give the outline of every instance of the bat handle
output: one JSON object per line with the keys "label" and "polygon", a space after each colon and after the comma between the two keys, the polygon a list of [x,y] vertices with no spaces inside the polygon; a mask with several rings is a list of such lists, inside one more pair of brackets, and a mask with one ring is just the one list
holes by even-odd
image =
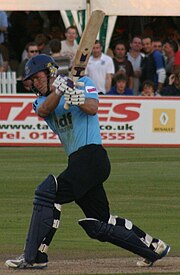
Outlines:
{"label": "bat handle", "polygon": [[70,106],[68,105],[70,104],[66,103],[64,105],[64,109],[67,110],[68,110]]}

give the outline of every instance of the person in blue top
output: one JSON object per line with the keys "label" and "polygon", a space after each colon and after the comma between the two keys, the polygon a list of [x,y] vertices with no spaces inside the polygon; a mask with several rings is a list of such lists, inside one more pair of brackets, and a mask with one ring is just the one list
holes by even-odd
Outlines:
{"label": "person in blue top", "polygon": [[116,74],[114,78],[115,84],[110,90],[107,94],[108,95],[116,95],[129,96],[133,96],[134,94],[133,95],[133,90],[129,88],[126,87],[128,79],[126,75],[122,73],[117,73],[119,74]]}
{"label": "person in blue top", "polygon": [[[44,118],[47,123],[58,136],[63,145],[68,156],[68,164],[66,169],[57,176],[50,174],[36,187],[35,194],[33,212],[24,248],[24,253],[19,257],[15,259],[10,259],[5,262],[6,266],[16,269],[22,269],[43,268],[47,267],[48,259],[47,251],[49,246],[60,223],[61,205],[75,201],[76,204],[81,208],[85,215],[84,219],[79,220],[79,225],[85,230],[89,237],[104,242],[108,242],[128,250],[144,258],[136,264],[140,266],[150,266],[156,261],[162,258],[169,252],[170,248],[167,244],[160,240],[152,237],[133,224],[131,221],[120,217],[111,215],[108,199],[103,184],[110,174],[110,162],[106,151],[102,145],[97,112],[98,112],[98,93],[92,81],[87,77],[81,77],[76,84],[67,77],[59,75],[54,60],[48,55],[40,54],[30,59],[25,66],[25,81],[31,80],[31,90],[37,94],[37,98],[33,104],[34,109],[38,116]],[[68,104],[69,108],[64,108],[64,103]]]}

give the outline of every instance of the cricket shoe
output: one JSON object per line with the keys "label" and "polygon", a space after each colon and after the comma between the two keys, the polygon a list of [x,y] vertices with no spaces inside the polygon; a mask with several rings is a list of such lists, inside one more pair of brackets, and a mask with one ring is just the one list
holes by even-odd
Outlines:
{"label": "cricket shoe", "polygon": [[[161,259],[166,256],[169,252],[170,250],[170,246],[166,244],[166,243],[161,240],[158,240],[156,248],[155,247],[154,252],[155,252],[161,257],[158,259],[157,260]],[[142,267],[152,267],[154,262],[152,262],[147,259],[143,259],[137,262],[137,266]]]}
{"label": "cricket shoe", "polygon": [[40,263],[36,263],[30,264],[25,261],[24,254],[21,255],[21,256],[15,259],[10,259],[5,262],[5,265],[10,268],[17,269],[42,269],[47,268],[47,262]]}

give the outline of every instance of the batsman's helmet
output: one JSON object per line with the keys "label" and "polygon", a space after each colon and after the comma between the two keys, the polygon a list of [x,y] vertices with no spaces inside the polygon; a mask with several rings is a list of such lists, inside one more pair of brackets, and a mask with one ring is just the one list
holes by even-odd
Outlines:
{"label": "batsman's helmet", "polygon": [[53,70],[56,70],[58,67],[54,60],[51,56],[44,54],[40,54],[38,55],[33,57],[26,63],[25,68],[24,81],[29,79],[30,78],[35,74],[41,71],[48,70],[49,70],[50,73],[54,73]]}

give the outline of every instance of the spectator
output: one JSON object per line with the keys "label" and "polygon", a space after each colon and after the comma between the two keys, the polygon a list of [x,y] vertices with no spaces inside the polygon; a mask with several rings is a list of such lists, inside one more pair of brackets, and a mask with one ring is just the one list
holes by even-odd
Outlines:
{"label": "spectator", "polygon": [[50,40],[54,39],[58,39],[60,41],[64,39],[64,34],[61,30],[60,26],[56,25],[54,25],[50,27],[50,32],[48,34],[48,38],[49,36]]}
{"label": "spectator", "polygon": [[150,80],[147,80],[143,82],[142,87],[142,91],[140,95],[143,96],[160,96],[160,94],[155,91],[155,87],[154,82]]}
{"label": "spectator", "polygon": [[152,45],[154,50],[159,50],[162,54],[163,46],[162,42],[160,38],[153,38],[152,41]]}
{"label": "spectator", "polygon": [[37,11],[12,11],[9,16],[8,40],[11,47],[11,50],[8,52],[12,55],[13,53],[13,58],[18,60],[18,62],[22,62],[22,53],[24,49],[26,44],[29,42],[34,41],[36,35],[43,31],[43,20],[40,15],[41,14]]}
{"label": "spectator", "polygon": [[169,84],[165,87],[163,89],[161,93],[164,96],[180,96],[180,51],[178,51],[175,56],[173,68],[173,73],[169,78]]}
{"label": "spectator", "polygon": [[68,75],[69,75],[70,63],[70,58],[67,56],[62,56],[61,53],[61,41],[58,39],[51,39],[49,43],[50,51],[51,55],[55,61],[55,63],[59,66],[59,70],[61,74]]}
{"label": "spectator", "polygon": [[175,55],[178,50],[178,45],[176,41],[172,40],[166,40],[164,43],[163,47],[163,51],[164,51],[166,58],[166,62],[165,64],[166,74],[168,78],[172,73],[173,71],[173,67]]}
{"label": "spectator", "polygon": [[75,26],[71,26],[66,29],[65,34],[66,39],[62,41],[61,42],[61,54],[62,56],[66,56],[70,58],[72,64],[74,58],[78,48],[78,44],[77,44],[76,40],[78,36],[77,28]]}
{"label": "spectator", "polygon": [[163,96],[180,96],[180,72],[175,74],[170,75],[169,80],[169,84],[162,89],[161,94]]}
{"label": "spectator", "polygon": [[99,94],[105,94],[110,90],[112,83],[112,77],[114,73],[114,66],[112,58],[102,52],[102,46],[99,40],[96,40],[95,44],[92,51],[92,54],[89,59],[86,69],[86,73],[94,82],[96,86],[97,90]]}
{"label": "spectator", "polygon": [[56,58],[60,57],[61,47],[61,41],[58,39],[52,39],[49,41],[50,53],[54,60],[56,57],[58,57]]}
{"label": "spectator", "polygon": [[131,63],[133,67],[134,74],[133,81],[133,89],[134,95],[138,95],[139,91],[139,85],[140,81],[139,80],[141,73],[141,64],[145,54],[141,53],[142,47],[142,41],[140,37],[136,36],[134,37],[133,37],[130,43],[130,49],[128,53],[127,51],[127,58]]}
{"label": "spectator", "polygon": [[0,44],[6,43],[5,42],[5,36],[7,32],[8,26],[8,19],[7,15],[5,11],[0,11]]}
{"label": "spectator", "polygon": [[0,54],[0,73],[3,72],[4,72],[3,59],[1,52]]}
{"label": "spectator", "polygon": [[30,58],[39,54],[38,45],[34,42],[31,42],[27,43],[27,44],[25,48],[27,54],[27,58],[22,61],[19,65],[18,71],[17,73],[17,77],[19,80],[23,80],[24,74],[25,65]]}
{"label": "spectator", "polygon": [[50,55],[50,49],[49,44],[48,46],[49,41],[48,37],[44,34],[42,33],[38,33],[40,34],[37,34],[34,41],[35,41],[38,46],[39,52],[42,53]]}
{"label": "spectator", "polygon": [[2,44],[0,44],[0,53],[2,56],[3,63],[3,67],[5,72],[9,71],[11,69],[10,66],[9,54],[8,50],[6,46]]}
{"label": "spectator", "polygon": [[[114,52],[114,56],[113,60],[115,68],[115,73],[119,72],[120,73],[124,73],[126,74],[128,78],[127,87],[131,89],[133,89],[134,84],[133,81],[134,74],[132,65],[130,61],[126,59],[126,44],[122,41],[123,42],[119,42],[115,45]],[[114,79],[113,81],[113,86],[114,84]]]}
{"label": "spectator", "polygon": [[126,87],[128,78],[127,77],[125,74],[119,73],[114,77],[115,83],[115,84],[110,90],[107,94],[108,95],[117,95],[128,96],[132,96],[133,94],[133,90],[130,89]]}
{"label": "spectator", "polygon": [[141,83],[142,83],[146,80],[150,80],[154,82],[155,86],[155,88],[159,94],[162,89],[165,81],[166,75],[164,58],[162,54],[159,50],[154,50],[151,37],[145,37],[142,39],[143,49],[146,55],[147,56],[143,59],[142,66]]}
{"label": "spectator", "polygon": [[[39,47],[38,48],[39,53],[44,53],[50,55],[50,49],[48,44],[49,40],[47,36],[45,34],[41,33],[40,33],[35,36],[35,41],[34,39],[35,44]],[[26,47],[23,51],[21,59],[23,61],[25,59],[29,59],[27,55]],[[31,40],[30,42],[32,42]]]}

